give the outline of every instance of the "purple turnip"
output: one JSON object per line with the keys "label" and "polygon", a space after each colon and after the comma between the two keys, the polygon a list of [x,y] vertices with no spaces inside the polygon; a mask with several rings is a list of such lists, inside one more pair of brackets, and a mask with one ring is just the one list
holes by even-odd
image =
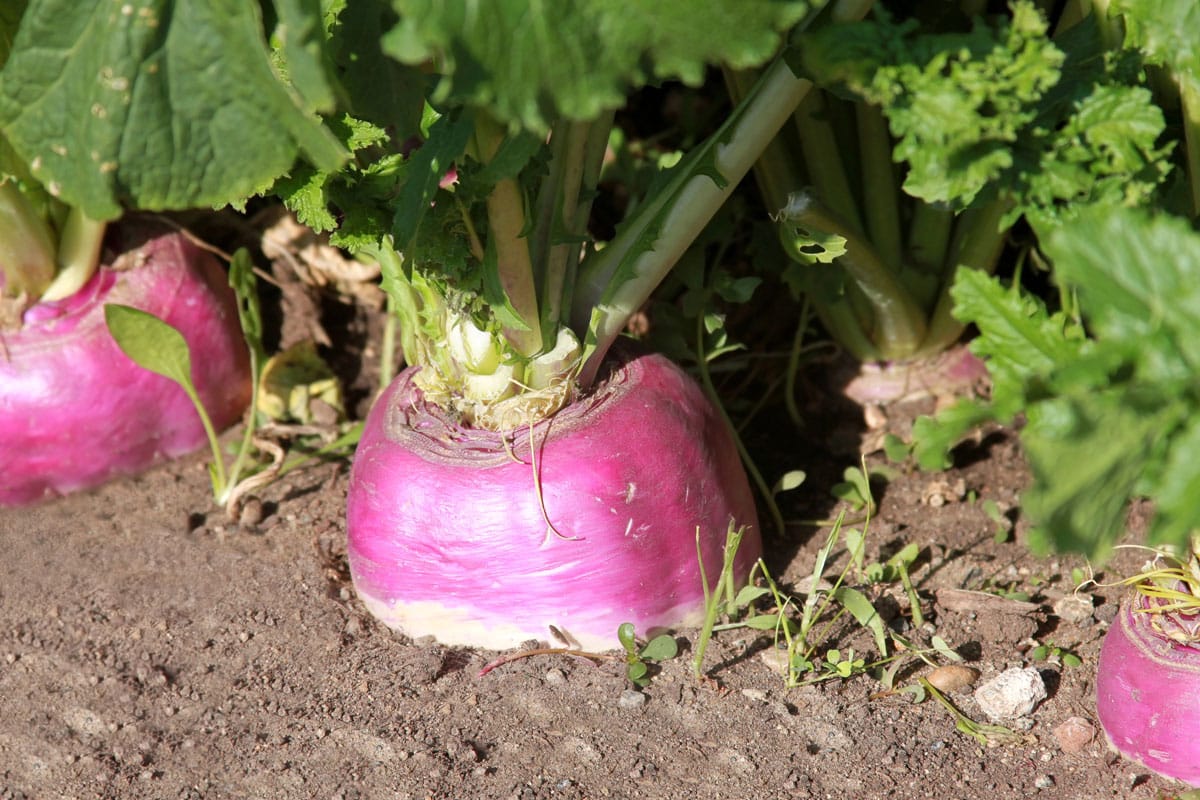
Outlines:
{"label": "purple turnip", "polygon": [[1112,745],[1125,756],[1163,775],[1200,787],[1200,741],[1195,734],[1200,721],[1200,610],[1164,611],[1164,600],[1139,593],[1124,604],[1105,637],[1097,669],[1096,687],[1098,717]]}
{"label": "purple turnip", "polygon": [[621,623],[632,622],[641,633],[700,621],[705,597],[697,557],[697,528],[709,581],[715,582],[729,525],[748,526],[734,570],[743,580],[761,548],[753,499],[730,433],[699,387],[663,356],[633,354],[621,347],[608,374],[594,390],[546,420],[503,433],[464,427],[439,407],[427,402],[414,382],[415,369],[404,370],[378,400],[368,418],[351,474],[348,502],[348,556],[355,587],[369,609],[385,623],[413,637],[432,635],[444,643],[509,648],[531,639],[546,639],[554,625],[588,648],[611,648]]}
{"label": "purple turnip", "polygon": [[249,401],[250,381],[247,350],[240,331],[234,296],[217,261],[182,235],[175,232],[150,238],[111,263],[101,266],[78,292],[61,300],[38,302],[25,310],[19,327],[0,330],[0,489],[0,505],[19,505],[99,484],[117,476],[138,473],[160,459],[185,454],[208,442],[192,401],[178,385],[135,364],[118,348],[105,325],[104,304],[121,303],[149,312],[181,331],[194,354],[192,379],[216,427],[225,427],[237,420]]}

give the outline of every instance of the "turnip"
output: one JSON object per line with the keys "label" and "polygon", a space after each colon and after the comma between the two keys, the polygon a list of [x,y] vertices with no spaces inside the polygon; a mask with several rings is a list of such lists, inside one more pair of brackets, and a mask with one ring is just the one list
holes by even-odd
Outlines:
{"label": "turnip", "polygon": [[731,523],[748,527],[734,571],[745,576],[760,550],[754,503],[728,430],[697,385],[666,358],[624,350],[593,393],[530,427],[500,433],[462,427],[442,409],[425,401],[410,367],[397,378],[371,411],[354,463],[348,507],[349,561],[357,590],[369,609],[386,623],[413,636],[433,635],[443,642],[508,648],[530,639],[547,639],[552,624],[588,648],[611,648],[620,624],[631,621],[640,633],[699,620],[705,601],[695,547],[698,528],[708,575],[719,573],[726,530]]}
{"label": "turnip", "polygon": [[62,299],[37,301],[24,310],[18,325],[0,331],[0,464],[0,505],[18,505],[96,485],[116,476],[137,473],[160,459],[190,452],[208,441],[195,409],[181,387],[134,364],[118,347],[105,324],[104,307],[108,302],[130,305],[158,316],[181,331],[195,354],[193,380],[216,425],[222,428],[237,420],[248,402],[250,386],[246,348],[240,332],[234,296],[217,261],[180,233],[162,233],[141,241],[132,240],[132,228],[121,232],[127,248],[121,257],[99,267],[80,290]]}
{"label": "turnip", "polygon": [[[465,13],[463,4],[409,0],[351,3],[328,16],[312,5],[273,3],[277,27],[265,40],[261,4],[236,0],[215,11],[207,3],[163,0],[156,15],[95,14],[50,0],[29,0],[0,79],[0,124],[36,179],[108,220],[124,207],[221,205],[269,187],[308,225],[360,258],[379,261],[407,369],[376,404],[355,462],[349,493],[350,558],[356,585],[375,612],[409,633],[430,633],[464,644],[510,645],[560,626],[582,641],[616,647],[622,622],[643,629],[678,625],[694,618],[704,592],[696,546],[714,580],[729,526],[746,529],[735,580],[743,580],[758,551],[757,523],[734,437],[721,413],[692,380],[654,355],[609,354],[631,318],[699,235],[812,85],[798,75],[787,34],[817,17],[805,0],[727,0],[687,6],[690,26],[715,35],[663,37],[683,10],[676,3],[638,9],[591,0],[542,13],[521,3],[490,4],[482,13]],[[617,111],[633,88],[670,79],[698,85],[713,64],[766,68],[723,124],[654,184],[609,242],[590,241],[589,221]],[[865,15],[869,2],[838,2],[839,14]],[[76,54],[112,51],[115,40],[123,57],[99,62]]]}
{"label": "turnip", "polygon": [[1200,603],[1195,592],[1200,585],[1200,566],[1195,545],[1193,555],[1182,566],[1150,572],[1135,579],[1139,591],[1124,603],[1105,638],[1097,668],[1096,683],[1098,716],[1111,744],[1122,754],[1163,775],[1200,787],[1200,742],[1194,734],[1200,721]]}

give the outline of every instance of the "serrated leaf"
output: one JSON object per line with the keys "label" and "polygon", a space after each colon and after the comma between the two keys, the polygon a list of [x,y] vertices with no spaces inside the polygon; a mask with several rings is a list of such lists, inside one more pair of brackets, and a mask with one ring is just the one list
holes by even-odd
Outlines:
{"label": "serrated leaf", "polygon": [[1125,46],[1137,47],[1145,53],[1150,62],[1169,66],[1185,79],[1200,87],[1200,38],[1195,34],[1200,28],[1200,6],[1192,0],[1114,0],[1109,7],[1110,13],[1123,15],[1125,26]]}
{"label": "serrated leaf", "polygon": [[1003,398],[1018,393],[1026,380],[1036,375],[1044,375],[1079,356],[1082,346],[1081,333],[1070,329],[1071,321],[1061,314],[1050,315],[1040,300],[1004,287],[999,281],[978,270],[959,269],[951,293],[955,302],[954,313],[958,319],[974,323],[980,330],[980,335],[972,344],[972,352],[986,360],[998,394]]}
{"label": "serrated leaf", "polygon": [[1125,391],[1112,390],[1059,397],[1039,403],[1029,409],[1029,419],[1021,438],[1035,480],[1022,496],[1022,506],[1038,526],[1032,542],[1040,549],[1065,549],[1103,560],[1125,529],[1125,507],[1148,468],[1152,465],[1161,437],[1176,425],[1181,409],[1170,406],[1155,409]]}
{"label": "serrated leaf", "polygon": [[468,113],[440,116],[431,126],[429,137],[409,159],[406,180],[395,203],[395,214],[393,229],[398,249],[405,250],[416,235],[445,174],[463,154],[474,131],[473,116]]}
{"label": "serrated leaf", "polygon": [[1200,238],[1184,220],[1125,209],[1096,209],[1070,224],[1045,233],[1045,249],[1054,261],[1056,275],[1078,290],[1080,306],[1098,340],[1110,347],[1126,346],[1135,357],[1141,376],[1152,381],[1188,381],[1200,368],[1200,285]]}
{"label": "serrated leaf", "polygon": [[676,78],[695,86],[703,80],[707,64],[727,63],[736,69],[760,64],[772,56],[782,41],[781,34],[806,14],[811,5],[803,1],[727,0],[699,4],[680,0],[647,3],[636,0],[561,0],[549,5],[520,0],[496,0],[484,4],[436,0],[392,0],[402,20],[384,39],[388,52],[405,63],[418,64],[437,56],[448,74],[437,96],[487,107],[499,120],[539,132],[547,130],[551,121],[561,116],[584,121],[623,104],[628,90],[652,81]]}
{"label": "serrated leaf", "polygon": [[276,75],[262,34],[258,3],[248,0],[132,0],[126,3],[82,3],[75,0],[32,0],[23,18],[9,59],[0,76],[0,124],[21,158],[38,165],[34,176],[95,219],[115,219],[127,205],[145,209],[185,208],[234,202],[263,191],[302,155],[321,169],[335,170],[348,155],[295,92]]}

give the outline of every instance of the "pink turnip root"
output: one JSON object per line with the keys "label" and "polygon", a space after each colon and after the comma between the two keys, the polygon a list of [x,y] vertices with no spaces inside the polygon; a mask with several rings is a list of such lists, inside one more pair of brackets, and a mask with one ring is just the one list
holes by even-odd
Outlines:
{"label": "pink turnip root", "polygon": [[987,382],[989,377],[985,363],[969,351],[966,345],[960,343],[932,356],[905,362],[853,362],[854,374],[844,374],[843,394],[861,406],[878,405],[916,400],[926,397],[947,397],[969,395]]}
{"label": "pink turnip root", "polygon": [[196,409],[180,386],[135,364],[118,347],[105,324],[104,307],[108,302],[129,305],[156,315],[182,332],[192,352],[193,381],[216,427],[225,427],[236,421],[250,401],[249,355],[240,331],[235,297],[217,260],[178,232],[154,236],[110,264],[103,265],[79,292],[61,301],[38,303],[25,310],[21,327],[0,332],[0,506],[21,505],[103,483],[113,477],[138,473],[161,459],[187,454],[208,442]]}
{"label": "pink turnip root", "polygon": [[1111,743],[1120,753],[1160,774],[1200,788],[1200,738],[1195,734],[1200,727],[1200,614],[1145,612],[1155,601],[1140,594],[1124,604],[1105,637],[1098,665],[1096,683],[1098,717]]}
{"label": "pink turnip root", "polygon": [[444,643],[502,649],[549,638],[552,624],[589,649],[616,648],[618,625],[631,621],[642,636],[701,621],[705,597],[697,557],[697,526],[708,581],[716,583],[729,525],[749,526],[734,562],[736,575],[744,580],[761,549],[754,502],[731,435],[696,383],[662,355],[633,354],[622,347],[608,376],[596,389],[548,419],[505,433],[463,428],[439,408],[425,402],[408,368],[389,386],[370,412],[353,465],[348,496],[348,558],[356,590],[372,613],[390,626],[412,637],[431,635]]}

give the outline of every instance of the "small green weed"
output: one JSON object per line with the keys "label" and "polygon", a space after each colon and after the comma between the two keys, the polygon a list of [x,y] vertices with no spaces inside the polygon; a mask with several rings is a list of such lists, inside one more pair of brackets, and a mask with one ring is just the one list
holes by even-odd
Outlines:
{"label": "small green weed", "polygon": [[1029,651],[1029,658],[1034,661],[1060,662],[1064,667],[1078,667],[1082,665],[1083,661],[1077,654],[1068,649],[1058,646],[1049,640],[1036,646]]}
{"label": "small green weed", "polygon": [[651,681],[653,663],[674,658],[678,653],[678,645],[673,636],[662,634],[653,638],[646,644],[639,648],[635,636],[634,624],[626,622],[621,624],[618,629],[618,638],[625,651],[625,658],[627,666],[626,675],[629,681],[639,688],[644,687]]}

